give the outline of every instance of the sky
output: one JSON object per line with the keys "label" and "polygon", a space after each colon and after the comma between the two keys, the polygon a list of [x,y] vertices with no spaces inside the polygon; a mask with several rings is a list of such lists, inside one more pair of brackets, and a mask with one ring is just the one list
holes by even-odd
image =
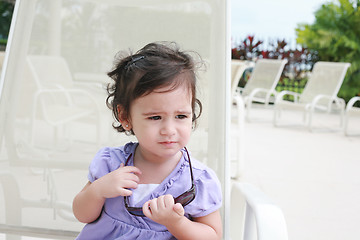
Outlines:
{"label": "sky", "polygon": [[232,42],[239,42],[249,35],[254,35],[256,40],[268,41],[270,38],[273,42],[279,39],[285,39],[286,41],[295,45],[296,36],[295,29],[298,23],[306,23],[311,24],[315,21],[314,12],[323,4],[332,0],[246,0],[231,0],[231,30]]}

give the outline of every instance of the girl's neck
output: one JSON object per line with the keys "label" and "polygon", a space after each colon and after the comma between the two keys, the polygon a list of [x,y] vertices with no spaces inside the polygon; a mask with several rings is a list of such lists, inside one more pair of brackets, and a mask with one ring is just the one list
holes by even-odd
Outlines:
{"label": "girl's neck", "polygon": [[140,180],[140,184],[160,184],[175,168],[180,160],[182,156],[181,151],[171,157],[167,159],[161,159],[159,162],[159,159],[152,159],[148,156],[144,155],[141,150],[139,145],[135,152],[134,161],[134,165],[141,170],[142,174],[139,176]]}

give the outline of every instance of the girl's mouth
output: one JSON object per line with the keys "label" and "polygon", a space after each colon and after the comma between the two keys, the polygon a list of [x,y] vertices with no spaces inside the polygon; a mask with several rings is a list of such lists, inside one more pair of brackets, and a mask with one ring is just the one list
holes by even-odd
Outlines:
{"label": "girl's mouth", "polygon": [[159,143],[162,145],[167,146],[169,146],[173,145],[177,142],[173,141],[164,141]]}

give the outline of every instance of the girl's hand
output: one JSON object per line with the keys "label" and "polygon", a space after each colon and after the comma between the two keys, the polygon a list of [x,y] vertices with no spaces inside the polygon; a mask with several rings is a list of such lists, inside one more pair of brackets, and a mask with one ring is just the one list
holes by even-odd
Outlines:
{"label": "girl's hand", "polygon": [[139,178],[136,174],[141,174],[141,171],[137,168],[133,166],[125,166],[121,163],[120,167],[116,170],[109,173],[98,179],[91,184],[95,186],[100,197],[105,198],[111,198],[121,196],[128,196],[132,194],[132,191],[127,188],[131,188],[136,189],[139,182]]}
{"label": "girl's hand", "polygon": [[183,206],[179,203],[175,204],[173,196],[169,194],[167,194],[151,200],[147,201],[143,206],[143,212],[145,216],[162,225],[166,226],[170,224],[175,224],[183,218],[185,212]]}

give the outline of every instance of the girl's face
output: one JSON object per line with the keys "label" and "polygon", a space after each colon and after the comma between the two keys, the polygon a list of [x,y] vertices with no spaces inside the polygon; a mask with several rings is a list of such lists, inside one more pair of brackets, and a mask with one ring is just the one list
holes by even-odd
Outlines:
{"label": "girl's face", "polygon": [[[191,101],[192,99],[191,92],[187,87],[185,83],[173,90],[169,91],[169,87],[161,88],[154,91],[149,94],[137,99],[131,104],[129,128],[132,128],[139,143],[139,149],[142,155],[152,161],[162,162],[176,155],[188,143],[192,129],[192,106]],[[185,75],[181,75],[177,77],[182,77]]]}

